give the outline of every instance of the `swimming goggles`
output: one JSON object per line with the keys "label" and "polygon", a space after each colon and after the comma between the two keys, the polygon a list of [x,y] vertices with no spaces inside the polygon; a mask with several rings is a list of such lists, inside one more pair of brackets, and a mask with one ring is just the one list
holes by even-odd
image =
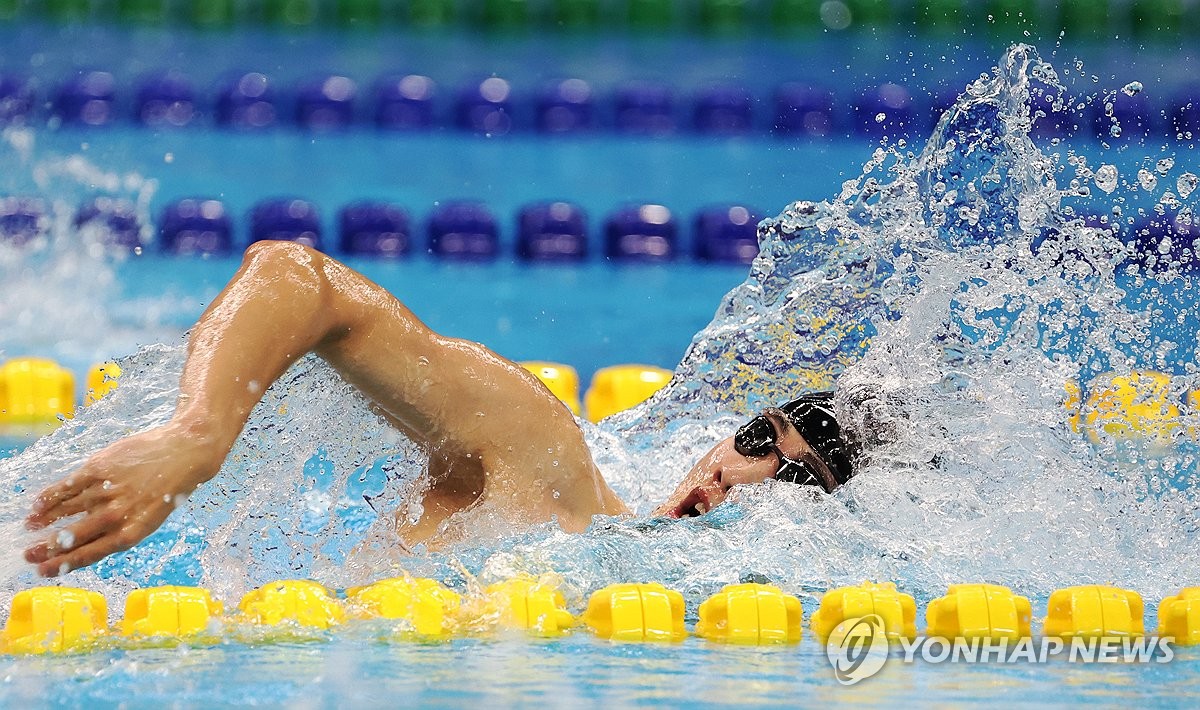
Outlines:
{"label": "swimming goggles", "polygon": [[[779,458],[780,465],[774,476],[777,480],[802,485],[818,486],[829,493],[836,487],[836,483],[819,474],[816,468],[807,462],[788,457],[778,448],[776,428],[767,414],[760,414],[738,429],[734,436],[734,449],[743,456],[758,457],[773,453]],[[775,410],[781,418],[790,421],[790,417],[782,410]]]}

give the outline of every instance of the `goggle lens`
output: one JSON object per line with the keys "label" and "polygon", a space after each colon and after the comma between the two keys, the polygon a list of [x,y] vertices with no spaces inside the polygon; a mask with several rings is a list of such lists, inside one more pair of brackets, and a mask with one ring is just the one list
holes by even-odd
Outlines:
{"label": "goggle lens", "polygon": [[764,456],[771,452],[776,442],[776,433],[774,427],[766,416],[760,415],[755,417],[738,429],[734,437],[734,449],[743,456]]}

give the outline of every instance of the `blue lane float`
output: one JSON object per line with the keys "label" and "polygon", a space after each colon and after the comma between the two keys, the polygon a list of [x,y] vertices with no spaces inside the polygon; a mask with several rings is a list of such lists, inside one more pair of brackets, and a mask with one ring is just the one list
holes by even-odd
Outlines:
{"label": "blue lane float", "polygon": [[455,201],[441,204],[432,213],[428,222],[428,247],[431,254],[448,260],[477,262],[494,260],[499,253],[498,226],[495,216],[484,203],[465,201]]}
{"label": "blue lane float", "polygon": [[538,93],[535,102],[535,124],[538,131],[549,134],[564,134],[586,132],[595,128],[596,103],[591,86],[583,79],[573,78],[552,82],[543,86]]}
{"label": "blue lane float", "polygon": [[233,250],[232,221],[224,203],[215,199],[183,199],[168,204],[161,213],[159,232],[163,250],[168,253],[183,256],[217,256],[230,254]]}
{"label": "blue lane float", "polygon": [[339,244],[342,252],[349,255],[383,258],[396,258],[408,255],[412,250],[411,227],[409,215],[402,207],[390,203],[375,201],[360,201],[345,206],[338,212]]}
{"label": "blue lane float", "polygon": [[534,262],[577,262],[585,260],[588,256],[587,217],[582,208],[572,203],[558,201],[529,205],[521,209],[518,218],[517,256],[523,260]]}
{"label": "blue lane float", "polygon": [[376,81],[374,89],[375,106],[374,121],[379,128],[390,130],[423,130],[434,127],[434,106],[433,101],[437,90],[436,83],[429,77],[417,74],[383,76]]}
{"label": "blue lane float", "polygon": [[264,74],[257,72],[248,72],[230,77],[219,87],[215,110],[215,120],[217,125],[224,127],[243,130],[257,130],[271,127],[276,124],[278,112],[276,93],[272,80]]}
{"label": "blue lane float", "polygon": [[287,197],[265,200],[255,205],[250,212],[250,241],[255,242],[265,240],[278,240],[295,242],[319,249],[322,245],[322,232],[320,216],[315,204],[303,199]]}
{"label": "blue lane float", "polygon": [[[952,94],[919,101],[910,89],[896,82],[834,90],[800,81],[787,81],[760,95],[734,80],[690,88],[652,81],[625,81],[601,95],[585,77],[567,77],[530,87],[519,87],[499,76],[483,76],[443,95],[434,79],[420,74],[387,73],[373,79],[333,73],[305,78],[285,86],[268,74],[253,70],[228,73],[212,90],[199,90],[187,75],[176,70],[142,76],[130,87],[122,87],[111,72],[83,68],[55,85],[46,102],[38,102],[37,83],[17,73],[0,74],[0,125],[31,125],[39,118],[67,126],[94,127],[116,125],[124,119],[153,129],[206,125],[250,131],[286,125],[313,132],[375,127],[387,130],[430,130],[441,126],[495,137],[528,130],[550,135],[606,130],[637,136],[663,137],[685,132],[724,137],[767,133],[790,139],[815,139],[838,134],[875,140],[934,125],[951,102]],[[1032,92],[1036,119],[1031,134],[1045,139],[1085,135],[1104,142],[1135,140],[1160,136],[1186,141],[1200,131],[1200,86],[1187,85],[1158,97],[1136,92],[1061,98],[1041,91]],[[360,97],[360,80],[373,88]],[[201,97],[215,96],[210,104]]]}
{"label": "blue lane float", "polygon": [[115,104],[116,82],[112,74],[104,71],[84,70],[65,80],[59,87],[53,101],[52,115],[65,124],[96,127],[108,124],[115,119]]}
{"label": "blue lane float", "polygon": [[671,210],[664,205],[654,204],[642,204],[619,209],[609,216],[605,225],[605,255],[612,260],[626,262],[659,263],[675,259],[678,227],[677,221]]}
{"label": "blue lane float", "polygon": [[134,113],[135,121],[150,128],[177,128],[189,125],[197,116],[197,101],[195,88],[186,76],[176,71],[154,73],[141,79],[138,84]]}

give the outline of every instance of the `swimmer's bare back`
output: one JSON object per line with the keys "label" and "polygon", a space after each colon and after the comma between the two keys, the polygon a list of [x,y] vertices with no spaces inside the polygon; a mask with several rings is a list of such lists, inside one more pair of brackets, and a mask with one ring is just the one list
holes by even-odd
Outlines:
{"label": "swimmer's bare back", "polygon": [[487,504],[513,522],[530,524],[556,518],[566,531],[584,530],[594,514],[620,514],[627,510],[596,469],[573,415],[532,374],[476,343],[440,336],[429,329],[390,293],[350,268],[312,249],[286,242],[259,242],[248,248],[239,271],[192,329],[176,410],[168,424],[112,443],[37,497],[27,523],[36,530],[81,512],[82,517],[24,552],[42,576],[54,576],[131,547],[158,528],[180,500],[216,474],[265,389],[301,356],[314,351],[365,394],[391,423],[429,452],[431,480],[421,521],[400,530],[405,543],[438,542],[437,531],[448,516],[477,504]]}

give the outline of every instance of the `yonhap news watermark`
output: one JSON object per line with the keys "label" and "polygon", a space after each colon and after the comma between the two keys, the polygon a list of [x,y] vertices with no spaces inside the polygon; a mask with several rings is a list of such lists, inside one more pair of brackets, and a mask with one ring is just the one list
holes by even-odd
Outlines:
{"label": "yonhap news watermark", "polygon": [[826,652],[838,681],[846,685],[852,685],[875,675],[888,663],[971,663],[1040,664],[1059,661],[1074,663],[1168,663],[1174,659],[1174,638],[1167,636],[1072,638],[1049,637],[997,638],[945,638],[936,636],[898,637],[889,642],[882,618],[873,614],[844,621],[827,640]]}

